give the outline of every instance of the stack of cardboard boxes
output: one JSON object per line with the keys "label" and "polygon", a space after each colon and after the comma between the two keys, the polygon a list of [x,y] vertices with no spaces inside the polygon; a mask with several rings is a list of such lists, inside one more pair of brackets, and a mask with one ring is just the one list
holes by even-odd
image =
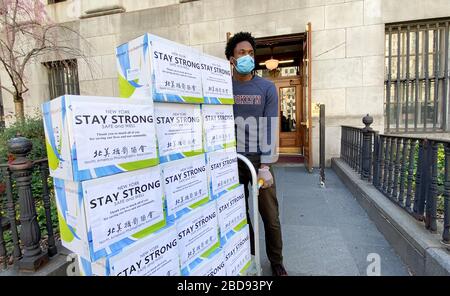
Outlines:
{"label": "stack of cardboard boxes", "polygon": [[63,245],[79,255],[80,271],[84,275],[244,275],[251,262],[249,232],[246,216],[244,189],[239,183],[234,125],[231,73],[228,61],[205,55],[190,48],[150,34],[145,35],[120,46],[116,50],[121,98],[66,96],[54,100],[43,105],[44,118],[51,176],[55,177],[55,190]]}

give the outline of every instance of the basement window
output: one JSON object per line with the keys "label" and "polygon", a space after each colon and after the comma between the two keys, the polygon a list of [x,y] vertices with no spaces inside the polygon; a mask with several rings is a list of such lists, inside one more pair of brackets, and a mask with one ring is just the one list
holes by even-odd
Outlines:
{"label": "basement window", "polygon": [[78,78],[78,74],[77,59],[67,60],[47,62],[43,64],[47,68],[48,74],[50,96],[52,100],[53,99],[67,94],[78,95],[80,94],[79,82]]}

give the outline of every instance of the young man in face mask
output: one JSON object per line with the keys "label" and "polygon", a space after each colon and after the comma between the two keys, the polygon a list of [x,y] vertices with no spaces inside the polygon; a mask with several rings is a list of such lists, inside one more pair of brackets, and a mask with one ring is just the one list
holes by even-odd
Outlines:
{"label": "young man in face mask", "polygon": [[[254,38],[248,32],[240,32],[231,37],[227,43],[225,53],[233,68],[233,90],[235,101],[234,110],[238,148],[238,152],[249,158],[258,173],[258,179],[263,184],[259,194],[259,210],[264,224],[267,255],[271,263],[273,274],[279,276],[288,275],[283,265],[282,248],[282,238],[277,197],[274,179],[269,164],[276,162],[277,158],[276,144],[278,139],[278,97],[276,88],[273,82],[254,75],[255,62],[254,58],[256,45]],[[245,189],[247,208],[247,219],[250,225],[250,231],[252,254],[254,254],[254,237],[248,211],[248,200],[249,192],[247,186],[251,179],[251,175],[248,168],[243,162],[239,161],[239,173],[240,183],[245,184]]]}

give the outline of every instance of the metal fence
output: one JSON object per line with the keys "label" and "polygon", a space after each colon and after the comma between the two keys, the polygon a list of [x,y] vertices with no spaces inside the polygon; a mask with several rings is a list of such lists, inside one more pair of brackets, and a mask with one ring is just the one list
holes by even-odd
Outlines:
{"label": "metal fence", "polygon": [[[16,138],[9,142],[9,150],[14,157],[8,164],[0,164],[0,259],[3,263],[0,270],[8,267],[9,263],[17,264],[20,270],[35,271],[45,264],[49,258],[57,254],[54,231],[52,215],[51,210],[51,200],[49,186],[49,172],[47,159],[32,161],[26,158],[31,149],[31,142],[24,138]],[[38,213],[43,213],[42,222],[38,224]],[[40,204],[40,208],[36,209],[36,204]],[[42,245],[45,238],[45,247]],[[43,233],[46,234],[43,240]],[[39,196],[35,196],[37,191]]]}
{"label": "metal fence", "polygon": [[450,141],[392,135],[382,135],[370,128],[372,119],[367,115],[363,120],[366,125],[365,129],[346,126],[342,126],[341,147],[341,158],[350,166],[361,175],[362,179],[369,181],[388,198],[404,209],[419,221],[423,221],[426,228],[432,232],[438,232],[442,224],[442,242],[450,246]]}

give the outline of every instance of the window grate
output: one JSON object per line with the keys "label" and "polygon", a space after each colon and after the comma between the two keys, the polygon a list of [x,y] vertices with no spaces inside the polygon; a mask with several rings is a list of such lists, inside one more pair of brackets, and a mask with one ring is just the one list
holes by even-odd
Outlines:
{"label": "window grate", "polygon": [[401,24],[391,24],[386,26],[385,39],[385,74],[385,126],[386,132],[438,132],[447,131],[449,90],[449,27],[450,19],[437,21]]}
{"label": "window grate", "polygon": [[48,75],[50,95],[51,99],[53,99],[67,94],[78,95],[80,94],[79,86],[77,60],[65,60],[63,61],[56,61],[44,63],[48,71]]}

